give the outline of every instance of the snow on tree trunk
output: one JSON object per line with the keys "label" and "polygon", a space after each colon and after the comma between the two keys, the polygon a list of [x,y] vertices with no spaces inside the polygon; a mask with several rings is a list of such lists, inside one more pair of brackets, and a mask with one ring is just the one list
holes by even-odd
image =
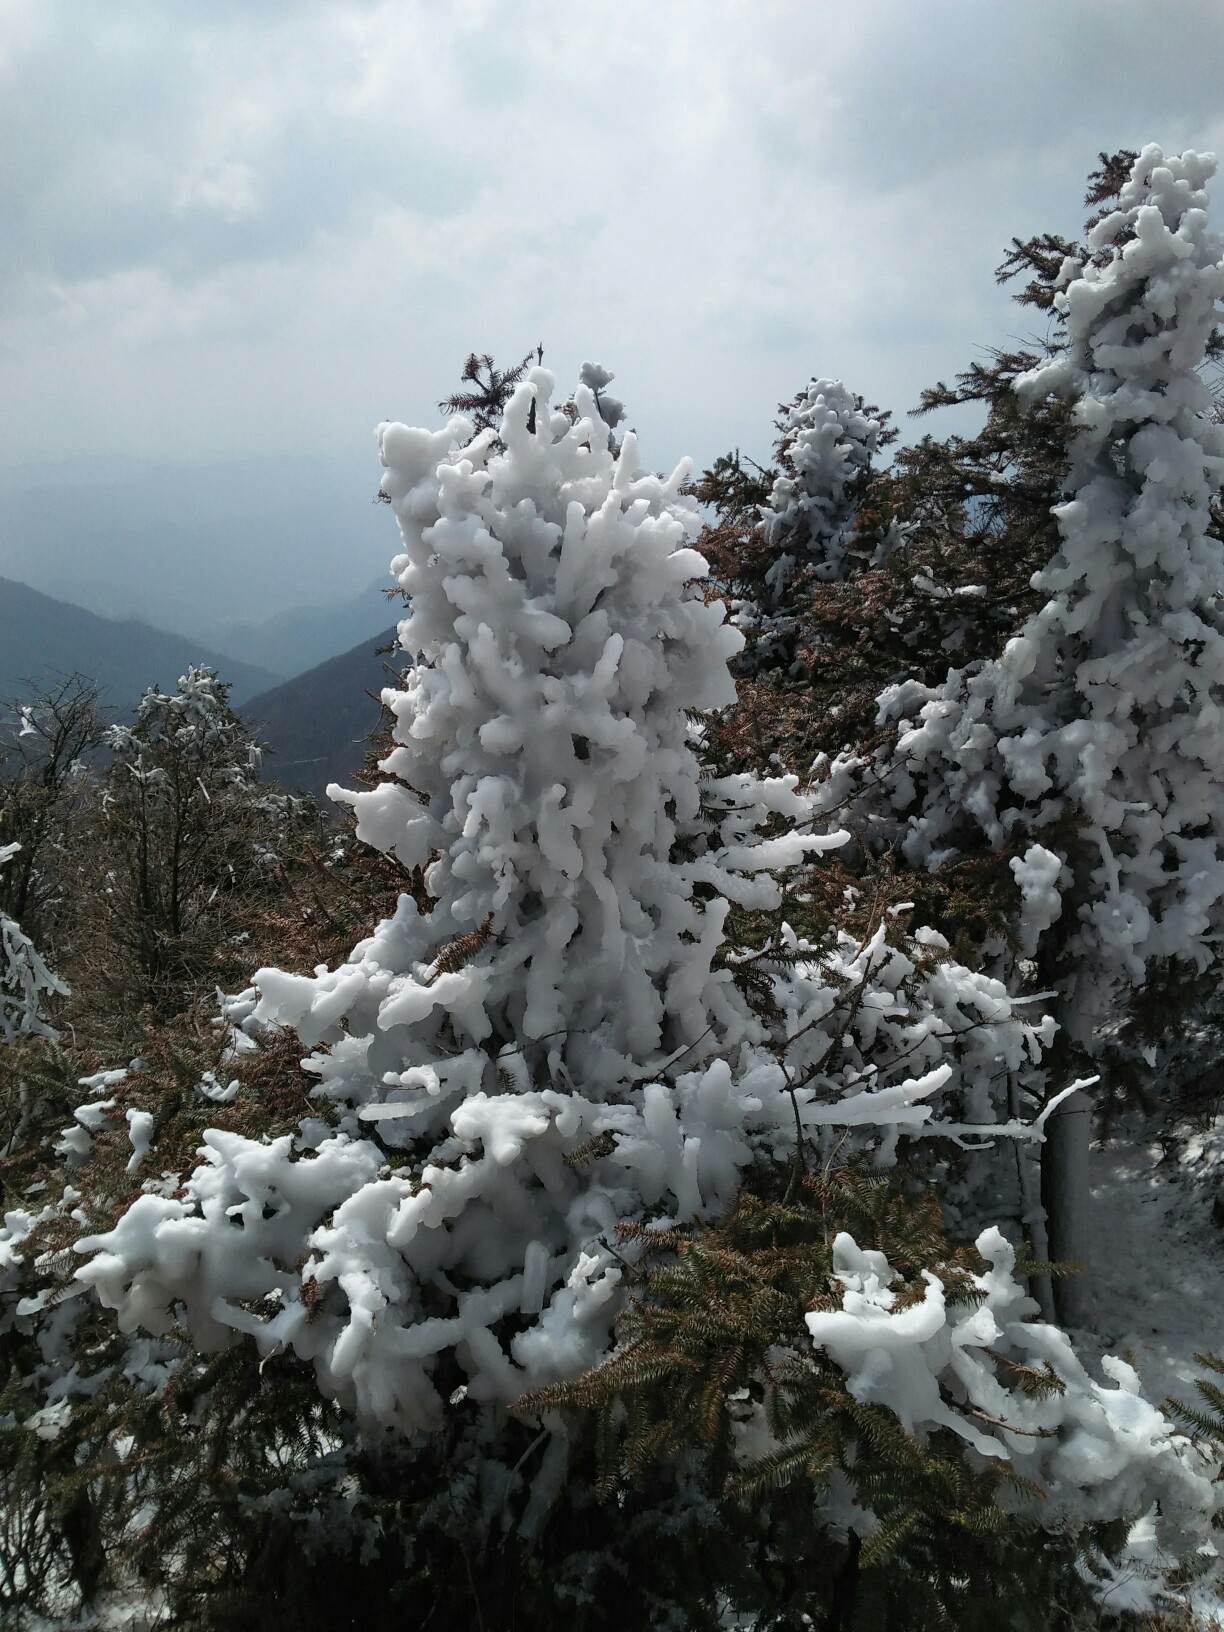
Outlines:
{"label": "snow on tree trunk", "polygon": [[[1068,260],[1059,305],[1065,317],[1067,348],[1022,378],[1019,388],[1032,399],[1056,392],[1076,399],[1068,501],[1056,509],[1063,547],[1034,583],[1050,597],[999,659],[932,689],[910,682],[883,693],[879,717],[898,724],[896,748],[871,766],[856,819],[883,841],[898,839],[910,864],[931,868],[982,841],[1015,855],[1018,927],[1040,959],[1054,924],[1058,1022],[1086,1051],[1156,960],[1180,960],[1199,972],[1216,963],[1224,909],[1224,557],[1212,529],[1212,502],[1224,483],[1224,430],[1212,422],[1208,389],[1199,375],[1224,291],[1224,245],[1207,228],[1205,187],[1215,160],[1192,152],[1170,159],[1152,145],[1141,154],[1113,212],[1093,230],[1088,264]],[[1086,1173],[1092,1119],[1074,1105],[1052,1122],[1046,1188],[1053,1256],[1087,1261]],[[1085,1278],[1062,1284],[1062,1318],[1087,1320],[1091,1293]],[[861,764],[834,765],[827,798],[840,802],[863,786]],[[1080,843],[1065,842],[1069,822]]]}
{"label": "snow on tree trunk", "polygon": [[[0,912],[0,1043],[11,1044],[21,1036],[36,1036],[54,1042],[58,1034],[45,1017],[41,1004],[48,996],[66,994],[67,989],[48,968],[42,957],[14,919]],[[16,853],[20,845],[0,846],[0,868]]]}

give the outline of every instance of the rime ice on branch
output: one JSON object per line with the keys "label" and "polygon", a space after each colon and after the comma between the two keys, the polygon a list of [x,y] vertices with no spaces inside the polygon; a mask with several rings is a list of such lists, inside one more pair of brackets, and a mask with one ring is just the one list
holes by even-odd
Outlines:
{"label": "rime ice on branch", "polygon": [[[11,1044],[20,1036],[37,1036],[54,1042],[58,1035],[42,1013],[42,1002],[49,996],[66,993],[66,988],[50,971],[40,954],[15,920],[0,912],[0,1043]],[[4,865],[21,847],[12,844],[0,847],[0,868]]]}

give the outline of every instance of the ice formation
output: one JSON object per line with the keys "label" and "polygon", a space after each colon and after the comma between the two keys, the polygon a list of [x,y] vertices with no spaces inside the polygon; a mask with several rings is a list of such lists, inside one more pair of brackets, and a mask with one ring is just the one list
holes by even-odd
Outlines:
{"label": "ice formation", "polygon": [[[41,955],[15,920],[0,912],[0,1043],[11,1044],[20,1036],[37,1036],[54,1042],[57,1034],[46,1018],[42,1005],[49,996],[66,993],[66,988],[50,970]],[[18,844],[0,845],[0,869],[20,849]]]}
{"label": "ice formation", "polygon": [[[1068,501],[1057,508],[1062,550],[1033,581],[1049,598],[999,658],[931,687],[908,681],[882,694],[879,720],[897,725],[896,748],[870,765],[845,760],[833,766],[826,797],[882,842],[898,842],[912,865],[933,868],[965,846],[1028,847],[1012,865],[1022,901],[1018,915],[1030,949],[1054,922],[1066,931],[1063,1019],[1086,1040],[1119,993],[1142,981],[1153,959],[1180,959],[1202,971],[1214,960],[1224,918],[1224,554],[1213,531],[1212,503],[1224,484],[1224,429],[1213,422],[1209,392],[1199,373],[1224,293],[1224,243],[1207,229],[1205,188],[1215,160],[1192,152],[1169,158],[1152,145],[1139,156],[1114,210],[1091,233],[1088,260],[1068,259],[1057,301],[1065,321],[1066,347],[1020,380],[1021,393],[1067,395],[1075,400]],[[1074,854],[1065,839],[1069,820],[1084,841]]]}
{"label": "ice formation", "polygon": [[852,530],[859,490],[878,446],[882,423],[866,413],[862,398],[851,393],[841,381],[814,379],[782,418],[780,447],[790,466],[774,479],[769,505],[760,521],[767,543],[778,553],[766,577],[776,603],[791,579],[801,568],[810,568],[818,579],[831,580],[846,576],[846,545]]}

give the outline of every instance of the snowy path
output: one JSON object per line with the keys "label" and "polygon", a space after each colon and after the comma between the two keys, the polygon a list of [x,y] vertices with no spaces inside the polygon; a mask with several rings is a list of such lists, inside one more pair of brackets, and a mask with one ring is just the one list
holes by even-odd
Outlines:
{"label": "snowy path", "polygon": [[1099,1336],[1080,1348],[1124,1354],[1137,1366],[1146,1395],[1156,1402],[1169,1394],[1198,1403],[1193,1380],[1204,1371],[1193,1359],[1196,1349],[1224,1354],[1224,1232],[1211,1218],[1216,1184],[1224,1184],[1224,1117],[1205,1133],[1186,1133],[1176,1157],[1164,1158],[1160,1145],[1118,1140],[1092,1152],[1096,1291]]}

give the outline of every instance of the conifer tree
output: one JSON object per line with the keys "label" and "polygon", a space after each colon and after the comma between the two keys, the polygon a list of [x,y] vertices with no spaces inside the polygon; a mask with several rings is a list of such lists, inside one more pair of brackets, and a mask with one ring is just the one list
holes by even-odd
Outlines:
{"label": "conifer tree", "polygon": [[[37,1036],[54,1042],[57,1034],[44,1015],[43,1005],[48,997],[65,994],[66,988],[48,968],[41,955],[16,921],[0,910],[0,1043],[11,1044],[20,1036]],[[12,844],[0,848],[0,869],[4,869],[20,848]]]}
{"label": "conifer tree", "polygon": [[[802,609],[815,584],[842,582],[885,557],[892,539],[876,540],[861,523],[862,505],[871,480],[873,458],[896,434],[885,429],[887,418],[837,381],[813,379],[791,404],[780,408],[775,456],[778,466],[754,530],[760,541],[736,569],[737,579],[757,597],[740,602],[736,616],[748,642],[738,667],[749,672],[780,668],[791,676],[799,665],[795,648],[803,629]],[[705,496],[715,495],[718,483],[707,476]]]}
{"label": "conifer tree", "polygon": [[[1071,404],[1067,501],[1056,509],[1061,548],[1033,582],[1045,601],[1000,655],[932,687],[911,680],[882,694],[879,716],[897,735],[872,761],[835,765],[827,797],[839,805],[863,772],[869,784],[852,816],[874,845],[897,845],[910,867],[929,870],[978,851],[1003,857],[1015,879],[1014,931],[1040,985],[1057,991],[1056,1015],[1069,1046],[1092,1058],[1134,991],[1164,964],[1195,974],[1215,965],[1224,887],[1224,715],[1224,627],[1219,609],[1224,576],[1215,506],[1224,476],[1224,434],[1212,421],[1209,393],[1199,372],[1213,345],[1224,276],[1221,241],[1207,231],[1205,186],[1214,163],[1192,152],[1170,160],[1154,145],[1137,157],[1117,203],[1089,233],[1087,253],[1064,258],[1055,303],[1065,323],[1065,346],[1015,382],[1022,400]],[[1087,1259],[1087,1160],[1092,1118],[1083,1104],[1055,1119],[1042,1173],[1054,1257]],[[1062,1288],[1062,1317],[1082,1324],[1091,1308],[1086,1275]]]}
{"label": "conifer tree", "polygon": [[[269,968],[258,972],[259,1017],[294,1026],[306,1044],[327,1041],[313,1062],[324,1098],[344,1108],[339,1134],[271,1182],[289,1197],[267,1267],[308,1256],[301,1272],[330,1293],[322,1307],[294,1295],[269,1342],[293,1342],[363,1416],[408,1427],[439,1423],[438,1358],[461,1343],[481,1398],[507,1398],[533,1377],[590,1363],[601,1350],[619,1271],[613,1254],[586,1250],[591,1216],[679,1189],[691,1206],[730,1193],[748,1148],[733,1131],[745,1113],[730,1077],[725,1111],[703,1097],[693,1114],[730,1130],[691,1145],[689,1174],[670,1092],[639,1087],[675,1058],[690,1068],[761,1039],[762,1026],[718,958],[731,908],[770,910],[781,902],[774,872],[838,841],[792,831],[764,838],[765,823],[806,814],[793,779],[703,781],[687,713],[732,700],[727,661],[742,641],[696,587],[705,564],[685,543],[700,528],[682,466],[668,481],[639,471],[631,432],[617,454],[596,396],[609,377],[589,364],[571,416],[551,407],[552,376],[535,369],[514,391],[497,432],[457,419],[437,433],[384,425],[379,445],[406,548],[393,567],[411,603],[400,642],[422,656],[402,690],[385,694],[396,720],[384,782],[363,793],[333,792],[355,809],[358,836],[422,874],[427,912],[411,896],[340,968],[307,977]],[[106,1291],[127,1305],[129,1287],[167,1285],[152,1263],[191,1208],[176,1204]],[[226,1139],[215,1149],[204,1187],[247,1190],[249,1149]],[[623,1156],[589,1173],[561,1162],[567,1151],[621,1127]],[[455,1273],[488,1286],[440,1322],[428,1314]],[[359,1246],[351,1224],[378,1195],[384,1237]],[[333,1246],[316,1262],[307,1243],[325,1218]],[[531,1318],[514,1339],[496,1335],[519,1304]],[[794,1122],[779,1082],[767,1116]],[[215,1341],[225,1327],[201,1308],[202,1336]],[[589,1218],[578,1198],[611,1187]],[[401,1334],[415,1328],[413,1362],[400,1358]],[[378,1178],[389,1151],[403,1176]]]}
{"label": "conifer tree", "polygon": [[[412,895],[340,967],[310,976],[260,970],[258,1020],[294,1025],[306,1045],[325,1044],[310,1062],[338,1119],[266,1148],[218,1131],[187,1199],[138,1199],[87,1273],[128,1319],[154,1320],[182,1293],[206,1343],[249,1329],[262,1342],[292,1344],[361,1416],[402,1425],[437,1424],[457,1345],[482,1398],[497,1399],[598,1357],[621,1270],[615,1252],[591,1246],[591,1223],[661,1203],[690,1213],[727,1202],[756,1146],[785,1147],[830,1125],[924,1128],[936,1089],[962,1096],[966,1121],[994,1119],[983,1064],[1001,1051],[1018,1066],[1041,1046],[999,994],[915,941],[903,952],[877,921],[869,942],[807,947],[774,920],[740,979],[730,914],[781,912],[780,873],[841,841],[802,830],[808,807],[791,778],[705,777],[689,712],[731,700],[727,661],[743,639],[698,589],[704,563],[685,543],[700,526],[679,470],[668,482],[639,472],[631,433],[618,453],[596,397],[608,375],[591,367],[575,394],[576,417],[549,408],[552,377],[536,371],[512,396],[498,434],[455,421],[438,433],[383,426],[380,445],[406,548],[395,568],[412,606],[400,639],[423,658],[387,700],[397,720],[383,784],[349,795],[361,836],[421,876],[425,912]],[[229,1298],[179,1257],[174,1238],[204,1221]],[[269,1325],[249,1315],[251,1273],[287,1300]],[[252,1211],[240,1255],[226,1220]],[[454,1277],[486,1288],[454,1308]],[[251,1190],[283,1197],[274,1218]],[[780,1067],[771,1026],[787,1041]]]}
{"label": "conifer tree", "polygon": [[88,940],[110,961],[109,975],[132,999],[162,1011],[181,1005],[222,934],[228,906],[237,902],[244,910],[249,893],[269,881],[293,801],[259,786],[260,747],[228,702],[229,687],[209,668],[192,666],[170,694],[151,688],[141,699],[132,724],[116,723],[104,735],[111,758],[104,774],[90,842],[107,874],[107,887],[101,894],[102,923],[92,927]]}
{"label": "conifer tree", "polygon": [[720,458],[695,486],[698,497],[716,510],[716,520],[704,529],[699,542],[719,589],[731,599],[734,621],[745,635],[745,649],[732,665],[738,681],[738,702],[711,724],[706,741],[713,760],[726,766],[783,764],[803,772],[820,743],[809,706],[812,678],[832,637],[832,625],[815,608],[859,602],[859,581],[886,560],[900,537],[878,501],[880,476],[875,457],[897,437],[884,413],[836,381],[814,378],[791,402],[779,406],[772,466],[758,466],[737,452]]}

